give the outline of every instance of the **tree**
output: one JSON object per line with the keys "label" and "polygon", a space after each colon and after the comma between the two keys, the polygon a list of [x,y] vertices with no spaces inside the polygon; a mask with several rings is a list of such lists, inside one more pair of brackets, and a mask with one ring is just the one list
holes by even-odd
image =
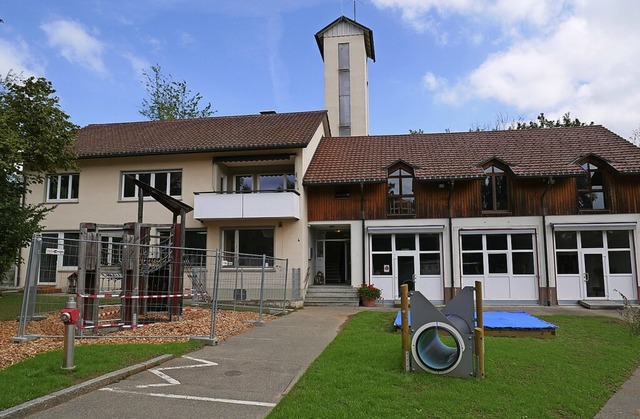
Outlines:
{"label": "tree", "polygon": [[640,125],[634,130],[633,131],[631,136],[629,139],[630,142],[637,146],[640,146]]}
{"label": "tree", "polygon": [[[540,113],[537,118],[537,121],[531,121],[527,123],[523,122],[517,122],[515,129],[533,129],[548,128],[569,127],[586,126],[587,124],[581,121],[577,118],[571,120],[570,112],[566,112],[563,116],[561,120],[550,120],[545,117],[544,113]],[[593,121],[587,125],[594,125]]]}
{"label": "tree", "polygon": [[14,263],[19,261],[19,249],[29,244],[31,236],[42,229],[41,223],[45,217],[53,208],[42,204],[26,204],[24,198],[32,185],[44,182],[47,173],[75,168],[76,157],[74,145],[76,132],[78,127],[68,120],[69,116],[59,108],[59,98],[54,95],[55,91],[50,82],[43,78],[30,77],[24,81],[10,74],[5,78],[0,78],[0,161],[0,232],[0,272],[4,272]]}
{"label": "tree", "polygon": [[150,72],[145,70],[142,74],[146,77],[145,85],[150,98],[143,99],[139,113],[151,120],[167,120],[191,118],[199,118],[211,116],[215,111],[211,111],[211,105],[209,102],[204,108],[200,109],[201,94],[197,93],[191,96],[191,91],[188,89],[186,81],[173,81],[171,75],[165,77],[162,73],[160,65],[150,66]]}

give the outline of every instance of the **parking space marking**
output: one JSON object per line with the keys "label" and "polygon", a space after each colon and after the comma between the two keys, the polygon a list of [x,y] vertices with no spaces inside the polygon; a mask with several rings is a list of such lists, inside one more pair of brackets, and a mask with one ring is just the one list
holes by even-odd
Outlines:
{"label": "parking space marking", "polygon": [[140,385],[136,386],[137,388],[160,387],[177,385],[181,384],[180,382],[162,371],[173,370],[196,368],[202,367],[217,366],[218,364],[214,362],[186,356],[181,357],[198,362],[198,364],[192,364],[181,366],[170,367],[156,368],[149,369],[148,371],[154,374],[158,377],[166,381],[165,383],[160,383],[144,385]]}
{"label": "parking space marking", "polygon": [[164,398],[188,400],[193,401],[199,401],[214,402],[232,404],[266,407],[275,407],[276,403],[263,402],[216,398],[208,397],[194,396],[174,394],[150,393],[112,388],[102,388],[99,390],[119,393],[141,395]]}

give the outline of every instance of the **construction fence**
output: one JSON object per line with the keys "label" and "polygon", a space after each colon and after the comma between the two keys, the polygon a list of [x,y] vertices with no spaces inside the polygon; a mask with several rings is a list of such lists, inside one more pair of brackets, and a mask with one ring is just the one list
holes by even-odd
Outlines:
{"label": "construction fence", "polygon": [[[34,323],[55,316],[71,301],[79,307],[79,318],[76,323],[76,336],[91,338],[111,336],[127,329],[127,336],[149,336],[141,330],[147,326],[160,323],[170,324],[171,336],[193,337],[194,333],[212,339],[218,339],[249,322],[259,325],[263,325],[263,315],[280,313],[298,305],[302,299],[300,269],[290,269],[288,260],[266,256],[223,252],[219,250],[179,247],[179,231],[152,237],[150,225],[136,224],[127,229],[101,229],[93,225],[81,226],[80,233],[73,235],[57,235],[37,234],[33,236],[28,262],[18,332],[15,340],[29,340],[38,328]],[[207,330],[191,327],[192,319],[206,324]],[[167,328],[160,328],[155,334],[159,337],[165,337]],[[235,323],[228,319],[235,318],[241,319]]]}

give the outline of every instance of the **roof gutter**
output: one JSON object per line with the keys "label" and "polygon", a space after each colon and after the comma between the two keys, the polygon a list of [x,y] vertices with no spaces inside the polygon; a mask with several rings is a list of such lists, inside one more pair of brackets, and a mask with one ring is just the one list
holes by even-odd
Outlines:
{"label": "roof gutter", "polygon": [[548,306],[551,306],[550,285],[549,273],[548,252],[547,236],[546,213],[546,202],[545,198],[551,186],[551,185],[555,184],[555,180],[551,175],[547,179],[547,183],[544,191],[541,196],[541,200],[540,202],[541,206],[542,222],[543,244],[544,253],[545,275],[546,276],[545,287],[546,301],[543,302]]}

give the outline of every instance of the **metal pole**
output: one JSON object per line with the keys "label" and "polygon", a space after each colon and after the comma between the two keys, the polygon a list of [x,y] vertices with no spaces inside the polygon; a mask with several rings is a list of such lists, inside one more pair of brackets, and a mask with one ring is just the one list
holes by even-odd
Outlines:
{"label": "metal pole", "polygon": [[42,244],[42,235],[37,233],[32,236],[29,258],[26,275],[21,308],[20,321],[18,327],[18,333],[16,338],[18,341],[31,340],[26,335],[26,331],[27,325],[34,315],[35,307],[35,296],[37,289],[37,283],[40,267]]}
{"label": "metal pole", "polygon": [[218,291],[219,277],[221,266],[221,253],[220,249],[216,249],[216,260],[214,272],[214,281],[212,293],[212,304],[211,311],[212,309],[211,317],[210,334],[209,339],[215,343],[218,341],[215,337],[215,328],[217,315],[218,299]]}
{"label": "metal pole", "polygon": [[410,371],[410,353],[409,349],[410,337],[410,332],[408,314],[409,313],[408,284],[401,284],[401,321],[402,343],[403,368],[405,372]]}
{"label": "metal pole", "polygon": [[284,285],[284,289],[283,308],[282,306],[283,312],[286,308],[286,300],[287,290],[288,270],[288,259],[286,259],[285,264],[285,272]]}
{"label": "metal pole", "polygon": [[[75,370],[74,357],[74,349],[75,333],[76,323],[65,323],[64,341],[63,352],[63,360],[62,369],[67,370]],[[69,298],[65,305],[65,309],[77,309],[77,303],[73,297],[69,297]]]}
{"label": "metal pole", "polygon": [[253,323],[257,326],[264,326],[263,318],[262,313],[263,315],[264,292],[265,271],[266,261],[266,256],[264,253],[262,256],[262,263],[261,278],[260,291],[259,314],[259,319]]}

